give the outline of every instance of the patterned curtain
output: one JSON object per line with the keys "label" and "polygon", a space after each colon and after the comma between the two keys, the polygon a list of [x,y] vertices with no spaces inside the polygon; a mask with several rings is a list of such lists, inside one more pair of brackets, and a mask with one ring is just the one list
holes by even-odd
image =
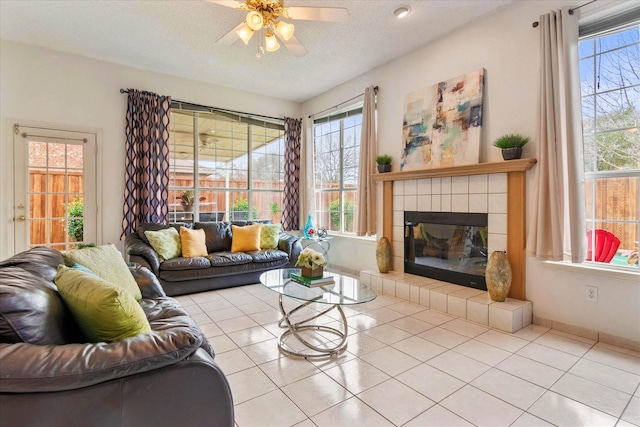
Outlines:
{"label": "patterned curtain", "polygon": [[162,223],[167,221],[169,212],[168,201],[169,169],[169,130],[171,98],[167,96],[160,96],[153,93],[134,90],[130,90],[128,94],[128,103],[126,117],[126,163],[122,238],[135,231],[140,223],[147,222],[157,222]]}
{"label": "patterned curtain", "polygon": [[299,215],[300,211],[299,200],[300,162],[301,129],[302,121],[291,118],[285,118],[284,124],[285,134],[285,161],[284,196],[281,222],[283,230],[289,231],[299,229]]}

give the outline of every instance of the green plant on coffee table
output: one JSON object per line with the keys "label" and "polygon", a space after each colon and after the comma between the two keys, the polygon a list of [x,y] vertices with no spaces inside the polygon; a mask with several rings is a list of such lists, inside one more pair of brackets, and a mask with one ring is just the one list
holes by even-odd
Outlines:
{"label": "green plant on coffee table", "polygon": [[382,155],[380,155],[376,156],[375,160],[378,165],[389,165],[391,164],[393,159],[392,156],[384,154]]}
{"label": "green plant on coffee table", "polygon": [[297,260],[296,265],[302,267],[306,267],[312,269],[312,270],[321,267],[325,267],[327,264],[325,257],[319,252],[309,248],[304,248],[300,253]]}
{"label": "green plant on coffee table", "polygon": [[495,140],[493,144],[496,147],[501,149],[512,148],[521,148],[529,142],[529,138],[519,134],[507,134]]}

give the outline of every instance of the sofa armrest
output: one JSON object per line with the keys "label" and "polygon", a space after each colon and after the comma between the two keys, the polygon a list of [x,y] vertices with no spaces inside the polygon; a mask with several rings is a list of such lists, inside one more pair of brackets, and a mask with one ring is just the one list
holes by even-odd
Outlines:
{"label": "sofa armrest", "polygon": [[297,260],[299,255],[302,250],[302,246],[300,242],[301,238],[281,231],[279,238],[278,249],[286,252],[289,256],[289,262],[287,267],[291,268],[295,267]]}
{"label": "sofa armrest", "polygon": [[131,270],[131,272],[138,285],[142,294],[142,298],[149,299],[155,299],[161,297],[166,297],[166,294],[156,275],[154,275],[148,268],[140,266]]}
{"label": "sofa armrest", "polygon": [[165,367],[184,359],[193,353],[201,346],[203,338],[198,327],[177,317],[173,319],[165,319],[150,332],[110,343],[75,344],[61,345],[34,345],[26,343],[0,344],[0,393],[13,393],[46,392],[76,389]]}
{"label": "sofa armrest", "polygon": [[150,269],[156,276],[159,275],[160,261],[157,254],[150,245],[146,244],[137,234],[133,233],[126,236],[124,245],[126,253],[138,263],[138,258],[142,258],[141,265]]}

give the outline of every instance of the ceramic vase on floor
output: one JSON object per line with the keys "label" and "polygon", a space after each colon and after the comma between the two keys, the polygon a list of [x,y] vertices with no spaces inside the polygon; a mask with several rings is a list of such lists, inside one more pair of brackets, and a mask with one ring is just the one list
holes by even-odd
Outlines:
{"label": "ceramic vase on floor", "polygon": [[492,300],[498,302],[503,302],[507,298],[512,280],[512,271],[506,252],[498,251],[494,251],[490,256],[486,266],[485,275],[487,289]]}
{"label": "ceramic vase on floor", "polygon": [[389,241],[386,237],[382,237],[379,241],[376,250],[376,259],[379,270],[382,273],[387,273],[390,271],[392,262],[392,249],[391,245]]}

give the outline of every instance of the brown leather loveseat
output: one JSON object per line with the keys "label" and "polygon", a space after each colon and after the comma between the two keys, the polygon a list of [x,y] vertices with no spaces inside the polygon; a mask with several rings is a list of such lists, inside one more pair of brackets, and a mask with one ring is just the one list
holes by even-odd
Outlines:
{"label": "brown leather loveseat", "polygon": [[29,426],[156,427],[185,425],[230,427],[234,425],[233,401],[227,379],[215,362],[213,350],[195,322],[176,300],[165,295],[159,283],[147,269],[141,268],[132,271],[142,293],[140,304],[151,326],[151,331],[113,342],[88,343],[53,283],[58,265],[64,263],[60,252],[42,247],[37,247],[0,262],[0,427]]}

